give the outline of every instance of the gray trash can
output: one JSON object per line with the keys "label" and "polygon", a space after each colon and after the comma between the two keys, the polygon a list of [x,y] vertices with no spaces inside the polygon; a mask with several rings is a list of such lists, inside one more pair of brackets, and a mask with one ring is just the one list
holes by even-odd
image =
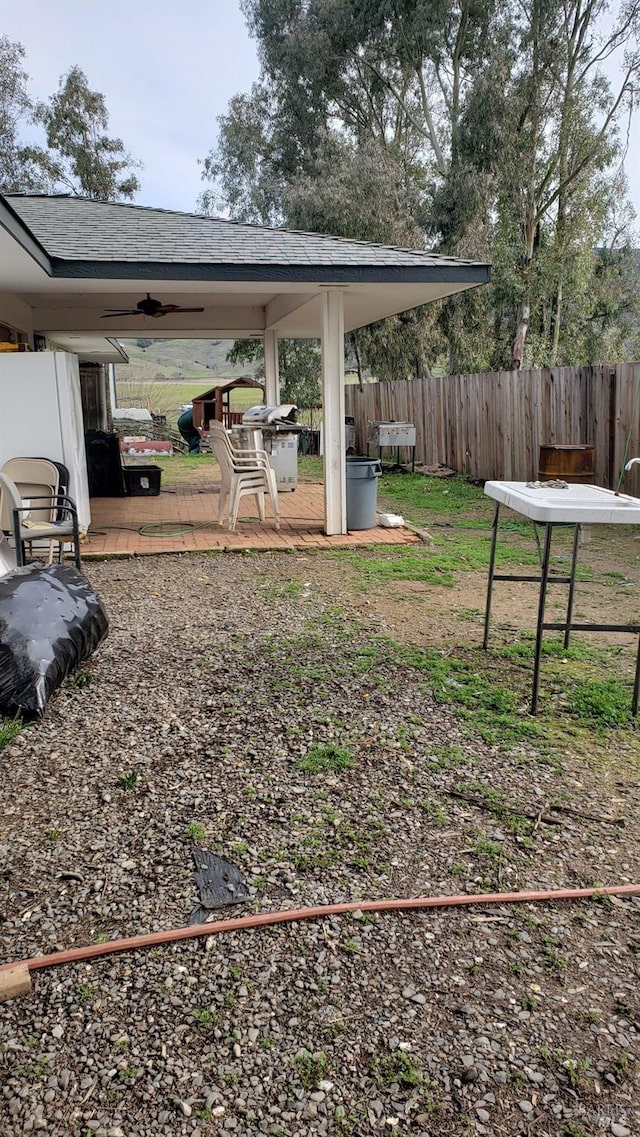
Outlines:
{"label": "gray trash can", "polygon": [[347,530],[365,530],[376,527],[377,480],[382,474],[380,461],[363,457],[347,457],[346,462],[346,494]]}

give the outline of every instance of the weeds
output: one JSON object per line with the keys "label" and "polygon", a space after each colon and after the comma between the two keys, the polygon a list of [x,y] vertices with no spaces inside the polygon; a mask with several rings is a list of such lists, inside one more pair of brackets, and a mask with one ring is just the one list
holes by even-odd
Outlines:
{"label": "weeds", "polygon": [[294,1060],[294,1064],[300,1083],[305,1090],[316,1090],[320,1081],[324,1079],[329,1069],[329,1061],[326,1054],[321,1051],[313,1053],[304,1049],[299,1051]]}
{"label": "weeds", "polygon": [[138,773],[132,770],[126,772],[119,777],[119,782],[122,788],[126,791],[133,789],[138,781]]}
{"label": "weeds", "polygon": [[542,957],[543,964],[550,970],[558,972],[562,970],[566,967],[566,961],[557,950],[558,946],[557,941],[545,935]]}
{"label": "weeds", "polygon": [[355,954],[359,953],[360,949],[360,945],[355,939],[350,939],[345,942],[343,946],[343,950],[348,954]]}
{"label": "weeds", "polygon": [[284,594],[295,598],[300,597],[305,590],[305,584],[296,580],[292,580],[286,584],[283,590]]}
{"label": "weeds", "polygon": [[21,730],[22,724],[18,718],[10,719],[6,719],[0,718],[0,751],[11,743],[17,736]]}
{"label": "weeds", "polygon": [[192,822],[187,826],[186,833],[187,838],[197,842],[202,842],[206,836],[206,831],[203,825],[197,822]]}
{"label": "weeds", "polygon": [[567,1052],[557,1051],[556,1057],[562,1069],[565,1073],[570,1086],[574,1089],[578,1089],[582,1083],[584,1075],[588,1073],[589,1067],[589,1063],[588,1059],[581,1059],[574,1057],[568,1050]]}
{"label": "weeds", "polygon": [[490,859],[498,859],[502,854],[502,846],[498,843],[487,839],[483,834],[479,834],[476,840],[472,850],[475,855],[484,857]]}
{"label": "weeds", "polygon": [[199,1026],[207,1029],[212,1027],[217,1023],[218,1019],[217,1014],[212,1012],[207,1009],[197,1008],[192,1008],[191,1014],[194,1021]]}
{"label": "weeds", "polygon": [[421,1067],[417,1059],[406,1051],[398,1049],[390,1055],[374,1060],[371,1072],[379,1084],[388,1085],[395,1083],[407,1088],[417,1087],[423,1082],[423,1075]]}
{"label": "weeds", "polygon": [[70,682],[73,687],[77,689],[82,689],[90,685],[93,681],[93,675],[87,670],[83,669],[79,669],[70,677]]}
{"label": "weeds", "polygon": [[447,822],[447,815],[442,805],[428,798],[424,798],[420,803],[420,808],[427,816],[431,821],[435,828],[444,828]]}
{"label": "weeds", "polygon": [[453,769],[465,765],[468,761],[462,751],[461,747],[457,745],[445,745],[435,749],[435,756],[428,761],[429,768],[433,770],[442,769]]}
{"label": "weeds", "polygon": [[18,1071],[19,1075],[25,1079],[25,1081],[33,1083],[38,1081],[45,1077],[49,1076],[50,1072],[48,1059],[44,1057],[38,1061],[19,1068]]}
{"label": "weeds", "polygon": [[629,690],[617,679],[598,680],[594,679],[585,679],[577,682],[570,693],[568,703],[569,712],[603,726],[620,726],[629,722],[631,715]]}
{"label": "weeds", "polygon": [[[481,535],[456,535],[435,538],[435,548],[396,547],[392,550],[378,549],[373,552],[367,551],[341,550],[333,555],[347,562],[356,569],[364,587],[381,584],[410,581],[453,587],[459,571],[484,570],[488,566],[490,539],[485,531]],[[515,550],[503,544],[497,549],[496,563],[500,568],[513,564],[535,564],[538,556],[532,551],[521,549]]]}
{"label": "weeds", "polygon": [[345,747],[329,745],[317,745],[310,748],[306,755],[297,761],[296,766],[301,771],[312,774],[316,774],[328,772],[335,772],[352,768],[355,762],[349,750]]}

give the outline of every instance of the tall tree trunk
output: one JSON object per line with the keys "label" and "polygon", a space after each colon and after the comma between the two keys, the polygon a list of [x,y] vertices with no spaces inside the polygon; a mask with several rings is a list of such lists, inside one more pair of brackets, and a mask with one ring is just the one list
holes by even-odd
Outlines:
{"label": "tall tree trunk", "polygon": [[523,365],[524,360],[531,313],[531,279],[533,266],[536,234],[536,212],[533,194],[531,194],[526,217],[523,227],[524,253],[522,270],[523,288],[523,294],[518,309],[512,353],[511,365],[513,370],[519,370]]}
{"label": "tall tree trunk", "polygon": [[526,341],[529,325],[531,308],[529,298],[527,295],[521,302],[518,311],[516,330],[512,355],[511,365],[513,370],[520,370],[523,364]]}
{"label": "tall tree trunk", "polygon": [[552,334],[552,340],[550,354],[550,367],[557,364],[562,311],[563,291],[563,284],[562,277],[560,274],[557,284],[554,300],[554,309],[552,315],[552,321],[553,325]]}
{"label": "tall tree trunk", "polygon": [[363,392],[363,378],[361,357],[356,335],[353,339],[353,346],[356,363],[358,379],[358,386],[360,391]]}

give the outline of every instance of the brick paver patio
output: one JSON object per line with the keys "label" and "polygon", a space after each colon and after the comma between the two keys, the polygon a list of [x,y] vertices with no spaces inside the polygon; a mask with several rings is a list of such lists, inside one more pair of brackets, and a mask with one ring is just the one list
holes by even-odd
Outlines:
{"label": "brick paver patio", "polygon": [[326,537],[323,532],[323,485],[316,482],[301,482],[295,492],[283,492],[279,496],[282,529],[276,531],[267,498],[265,523],[261,523],[252,514],[256,504],[253,498],[244,498],[240,505],[246,517],[239,519],[235,533],[217,524],[219,484],[212,468],[206,479],[197,476],[187,483],[167,486],[155,497],[95,498],[91,502],[92,521],[88,538],[82,545],[83,558],[185,552],[239,550],[330,549],[377,544],[404,545],[418,542],[418,538],[407,529],[388,529],[378,526],[374,529],[354,532],[341,536]]}

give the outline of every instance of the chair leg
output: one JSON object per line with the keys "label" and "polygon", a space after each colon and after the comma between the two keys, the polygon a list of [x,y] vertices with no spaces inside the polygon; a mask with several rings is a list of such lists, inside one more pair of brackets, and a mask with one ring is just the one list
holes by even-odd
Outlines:
{"label": "chair leg", "polygon": [[239,481],[236,481],[231,490],[229,508],[229,531],[234,531],[236,526],[237,519],[240,501],[240,489],[241,489]]}
{"label": "chair leg", "polygon": [[265,496],[264,492],[258,492],[255,496],[256,500],[258,513],[260,521],[264,523],[265,517]]}
{"label": "chair leg", "polygon": [[229,482],[222,478],[220,486],[219,504],[218,513],[218,524],[222,526],[224,519],[225,511],[229,497]]}
{"label": "chair leg", "polygon": [[25,566],[25,546],[20,535],[20,519],[17,511],[13,513],[13,525],[16,559],[17,567],[20,568]]}
{"label": "chair leg", "polygon": [[279,501],[277,489],[271,488],[271,498],[276,530],[280,530],[280,518]]}
{"label": "chair leg", "polygon": [[80,537],[77,514],[75,512],[72,514],[73,530],[74,552],[75,565],[77,570],[81,571]]}

